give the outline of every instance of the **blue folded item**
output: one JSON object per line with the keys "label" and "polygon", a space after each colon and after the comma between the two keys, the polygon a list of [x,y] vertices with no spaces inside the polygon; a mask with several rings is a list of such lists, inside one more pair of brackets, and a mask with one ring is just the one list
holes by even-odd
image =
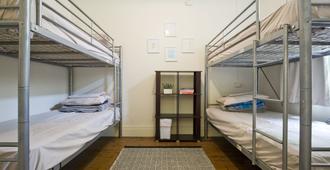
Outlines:
{"label": "blue folded item", "polygon": [[[249,102],[245,102],[229,105],[224,107],[228,110],[233,111],[243,111],[252,110],[253,108],[253,101],[247,101]],[[265,102],[262,100],[257,100],[257,109],[265,109]]]}

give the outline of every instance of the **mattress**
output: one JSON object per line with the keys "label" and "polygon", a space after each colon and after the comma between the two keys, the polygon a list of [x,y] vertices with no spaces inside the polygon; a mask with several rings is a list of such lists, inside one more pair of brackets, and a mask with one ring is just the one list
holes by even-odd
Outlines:
{"label": "mattress", "polygon": [[[269,38],[275,32],[279,30],[286,24],[292,25],[297,27],[298,21],[298,0],[291,0],[279,8],[279,9],[272,13],[260,22],[260,38],[265,39]],[[239,33],[237,37],[231,40],[222,47],[218,49],[213,53],[209,57],[208,64],[212,64],[227,60],[229,58],[234,54],[241,51],[244,47],[252,46],[252,43],[256,38],[255,34],[256,30],[256,25],[250,25],[247,29]],[[312,15],[313,19],[330,19],[330,6],[324,5],[318,6],[312,6]],[[224,50],[220,54],[216,55],[216,53]],[[215,47],[213,47],[209,50],[215,50]]]}
{"label": "mattress", "polygon": [[[43,16],[44,16],[65,28],[64,29],[57,25],[45,19],[42,19],[41,24],[42,27],[72,43],[79,45],[93,53],[102,56],[112,62],[112,58],[108,55],[113,53],[100,42],[98,39],[94,37],[92,38],[86,33],[75,26],[58,15],[52,11],[45,7],[44,7],[42,11]],[[7,10],[0,9],[0,21],[17,21],[19,18],[19,9],[5,9]],[[0,6],[13,5],[18,5],[19,0],[0,0]],[[43,2],[49,4],[54,8],[59,10],[64,9],[52,0],[44,0]],[[32,11],[31,23],[35,23],[34,15],[36,11],[33,7],[35,6],[32,4]],[[95,45],[93,46],[80,39],[81,38]],[[114,58],[118,58],[118,54],[114,53],[113,54]],[[73,17],[73,21],[78,20]],[[71,16],[67,16],[68,18],[72,18]],[[78,36],[76,36],[71,33],[74,33]],[[62,15],[66,13],[63,12]]]}
{"label": "mattress", "polygon": [[[250,113],[227,112],[217,108],[207,108],[208,121],[225,135],[243,147],[252,152],[252,114]],[[281,169],[282,159],[281,144],[278,143],[264,136],[257,134],[257,157],[265,162],[272,168],[277,169]],[[288,169],[298,169],[299,165],[298,160],[299,162],[299,119],[297,116],[289,115],[288,146]],[[261,130],[266,133],[280,140],[282,139],[282,114],[274,112],[267,112],[263,113],[259,113],[257,120],[257,129]],[[312,125],[312,141],[313,147],[330,147],[330,125],[323,122],[314,121]],[[312,163],[330,163],[330,152],[313,152],[312,159]],[[323,168],[314,168],[320,170]],[[328,167],[323,169],[329,169]]]}
{"label": "mattress", "polygon": [[[106,111],[91,113],[64,113],[56,111],[53,111],[41,114],[31,116],[30,123],[31,121],[30,130],[30,169],[37,170],[45,170],[53,167],[61,162],[73,154],[111,125],[114,124],[114,109],[112,108]],[[17,119],[0,123],[0,142],[17,142]],[[0,148],[0,158],[9,158],[15,156],[18,148]],[[15,169],[17,163],[0,163],[0,169]],[[116,119],[119,120],[119,109],[116,109]]]}

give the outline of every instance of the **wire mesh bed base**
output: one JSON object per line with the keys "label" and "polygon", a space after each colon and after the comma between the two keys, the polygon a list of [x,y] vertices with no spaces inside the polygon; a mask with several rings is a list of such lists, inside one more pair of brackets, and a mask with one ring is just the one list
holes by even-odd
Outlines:
{"label": "wire mesh bed base", "polygon": [[[283,37],[285,33],[283,29],[282,29],[271,35],[273,36],[260,41],[257,47],[257,64],[260,66],[274,65],[282,63],[284,54]],[[330,55],[330,21],[325,21],[323,22],[314,22],[312,32],[312,48],[313,58],[316,58],[325,56]],[[246,47],[241,50],[221,58],[208,65],[210,67],[253,67],[253,48],[252,44]],[[288,33],[289,57],[290,61],[295,61],[299,60],[299,39],[298,30],[293,30]]]}
{"label": "wire mesh bed base", "polygon": [[[89,50],[83,47],[78,44],[75,44],[37,25],[33,25],[31,29],[33,33],[31,39],[31,60],[33,61],[55,65],[67,67],[107,67],[112,66],[117,63],[114,58],[106,58],[102,55],[98,55],[97,52]],[[12,57],[17,57],[19,48],[19,35],[18,22],[2,22],[0,25],[0,54],[5,56]],[[115,47],[114,53],[118,52]]]}

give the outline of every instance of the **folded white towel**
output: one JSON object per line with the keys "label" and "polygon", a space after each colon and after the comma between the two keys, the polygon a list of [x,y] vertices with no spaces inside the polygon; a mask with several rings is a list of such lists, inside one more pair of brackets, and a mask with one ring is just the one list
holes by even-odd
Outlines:
{"label": "folded white towel", "polygon": [[61,102],[62,105],[71,106],[84,106],[99,105],[105,103],[107,100],[110,103],[112,103],[111,99],[110,101],[110,96],[104,95],[103,96],[95,97],[76,98],[69,98]]}
{"label": "folded white towel", "polygon": [[69,99],[82,98],[97,98],[101,96],[106,96],[106,92],[101,92],[99,93],[94,93],[88,94],[74,95],[68,97]]}

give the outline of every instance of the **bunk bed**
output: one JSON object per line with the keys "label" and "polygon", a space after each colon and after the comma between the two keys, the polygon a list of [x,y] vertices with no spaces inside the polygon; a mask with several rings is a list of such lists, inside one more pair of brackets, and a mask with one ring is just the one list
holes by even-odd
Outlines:
{"label": "bunk bed", "polygon": [[[207,138],[209,123],[213,126],[231,143],[252,161],[252,165],[257,165],[263,169],[315,169],[330,168],[330,150],[329,135],[322,130],[329,129],[329,125],[323,122],[311,121],[311,59],[330,55],[330,3],[325,1],[312,3],[307,0],[291,0],[263,20],[259,19],[259,0],[254,0],[206,45],[205,66],[205,134]],[[244,113],[226,112],[209,104],[208,93],[208,73],[210,67],[247,67],[253,69],[253,113]],[[283,113],[269,112],[258,114],[257,108],[259,76],[260,71],[265,77],[263,67],[283,64],[283,89],[276,99],[264,99],[265,101],[280,103],[283,109]],[[300,118],[288,114],[288,71],[289,63],[300,60],[300,69],[301,79]],[[322,142],[314,142],[317,140],[325,140]],[[275,126],[277,131],[272,130]],[[268,82],[272,88],[272,83]]]}
{"label": "bunk bed", "polygon": [[[1,126],[0,134],[9,137],[0,139],[0,167],[22,169],[39,169],[60,168],[101,136],[103,131],[118,125],[119,131],[121,137],[122,101],[121,97],[122,71],[122,48],[114,45],[114,39],[101,27],[71,0],[5,0],[0,2],[0,56],[18,58],[19,62],[18,93],[18,119],[15,126],[12,121],[4,122]],[[68,68],[68,96],[73,94],[74,67],[106,67],[113,68],[113,102],[110,109],[102,112],[82,114],[66,113],[60,113],[56,110],[34,116],[29,117],[30,61],[44,63]]]}

